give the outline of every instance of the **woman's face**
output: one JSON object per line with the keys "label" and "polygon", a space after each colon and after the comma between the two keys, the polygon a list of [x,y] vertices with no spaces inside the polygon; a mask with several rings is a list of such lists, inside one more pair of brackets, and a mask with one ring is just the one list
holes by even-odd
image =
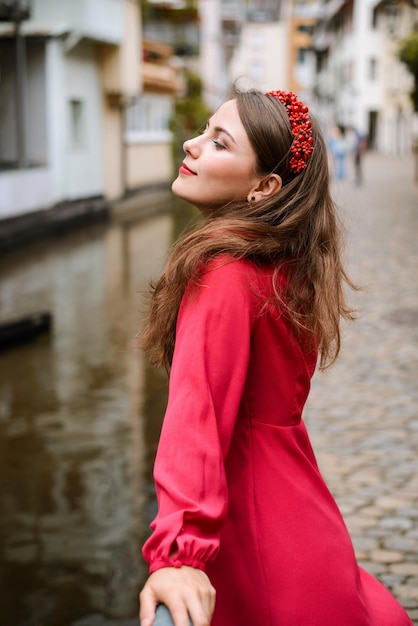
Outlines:
{"label": "woman's face", "polygon": [[256,174],[256,157],[239,116],[235,100],[230,100],[223,104],[210,119],[203,134],[185,142],[183,148],[186,156],[179,170],[179,174],[172,186],[173,192],[181,198],[193,204],[205,214],[210,213],[233,200],[246,200],[252,189],[262,177]]}

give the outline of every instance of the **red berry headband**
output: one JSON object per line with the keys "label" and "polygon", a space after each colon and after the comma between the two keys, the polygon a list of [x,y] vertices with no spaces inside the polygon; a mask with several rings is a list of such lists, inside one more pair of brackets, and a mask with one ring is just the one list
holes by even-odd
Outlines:
{"label": "red berry headband", "polygon": [[294,138],[290,150],[292,154],[289,165],[291,170],[297,174],[306,167],[308,159],[313,150],[314,140],[312,134],[312,124],[309,118],[309,112],[308,107],[298,100],[294,93],[278,90],[271,91],[266,94],[279,100],[286,108],[291,126],[292,134]]}

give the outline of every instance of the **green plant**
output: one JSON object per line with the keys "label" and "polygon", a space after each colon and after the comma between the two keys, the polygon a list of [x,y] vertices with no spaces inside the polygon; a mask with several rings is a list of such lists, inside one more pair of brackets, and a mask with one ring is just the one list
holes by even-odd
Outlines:
{"label": "green plant", "polygon": [[[179,165],[184,157],[182,146],[184,141],[203,128],[211,112],[205,104],[202,95],[202,82],[199,76],[189,69],[184,69],[185,88],[184,94],[176,98],[173,116],[170,123],[170,128],[173,135],[172,149],[174,176],[176,178]],[[173,216],[173,237],[175,241],[180,233],[184,232],[193,226],[199,215],[196,208],[175,197],[172,204]]]}
{"label": "green plant", "polygon": [[202,97],[202,82],[199,76],[194,72],[188,69],[184,70],[185,87],[184,94],[176,98],[174,110],[174,114],[171,120],[170,127],[173,134],[173,153],[174,163],[178,164],[179,159],[182,152],[182,145],[185,140],[201,129],[211,114]]}
{"label": "green plant", "polygon": [[399,57],[402,63],[404,63],[414,78],[414,86],[411,94],[411,98],[413,103],[414,111],[418,113],[418,32],[414,32],[402,41],[399,50]]}
{"label": "green plant", "polygon": [[138,0],[141,8],[142,16],[144,23],[155,21],[167,22],[173,24],[183,24],[186,22],[194,22],[198,21],[198,13],[197,0],[188,0],[184,6],[180,8],[172,6],[168,2],[166,3],[156,4],[147,0]]}

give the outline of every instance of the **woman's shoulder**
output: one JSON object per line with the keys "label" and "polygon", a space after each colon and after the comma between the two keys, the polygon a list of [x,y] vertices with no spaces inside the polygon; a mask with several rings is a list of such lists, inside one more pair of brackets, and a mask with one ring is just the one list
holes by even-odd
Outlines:
{"label": "woman's shoulder", "polygon": [[218,255],[207,262],[199,273],[199,277],[187,291],[191,293],[203,290],[214,297],[224,299],[231,299],[231,298],[251,300],[258,310],[264,304],[272,299],[276,299],[277,292],[285,288],[286,282],[285,270],[276,272],[274,265],[262,264],[247,258],[237,258],[227,253]]}
{"label": "woman's shoulder", "polygon": [[255,264],[245,259],[238,259],[228,254],[221,254],[206,261],[195,278],[189,282],[182,301],[182,310],[197,306],[200,311],[215,311],[222,310],[224,316],[231,310],[236,312],[253,311],[256,299],[255,294],[260,292],[257,268]]}
{"label": "woman's shoulder", "polygon": [[220,310],[223,318],[237,316],[244,319],[246,315],[254,321],[271,313],[278,318],[278,294],[286,282],[284,271],[275,272],[276,268],[272,265],[260,264],[250,259],[240,259],[226,253],[220,254],[206,262],[196,278],[190,282],[183,297],[181,312],[192,309],[202,315],[202,312],[218,315]]}
{"label": "woman's shoulder", "polygon": [[198,283],[203,286],[206,285],[216,285],[219,290],[233,292],[237,290],[243,290],[251,292],[258,292],[261,285],[265,285],[271,282],[271,278],[275,269],[270,266],[262,266],[249,259],[243,258],[236,258],[227,253],[218,255],[207,262],[202,270]]}
{"label": "woman's shoulder", "polygon": [[274,272],[274,267],[271,265],[260,264],[248,258],[237,258],[232,255],[227,253],[223,253],[207,261],[202,272],[203,277],[214,273],[217,277],[224,276],[229,276],[242,279],[249,278],[261,278],[265,276],[271,277]]}

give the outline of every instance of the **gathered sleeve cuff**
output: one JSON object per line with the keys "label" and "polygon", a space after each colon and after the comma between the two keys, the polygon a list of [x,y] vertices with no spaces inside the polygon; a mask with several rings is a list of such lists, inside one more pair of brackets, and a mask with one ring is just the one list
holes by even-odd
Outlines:
{"label": "gathered sleeve cuff", "polygon": [[188,565],[204,570],[207,562],[215,557],[219,549],[219,540],[228,505],[228,492],[224,466],[237,418],[245,384],[249,360],[252,322],[255,316],[251,282],[254,278],[254,267],[247,261],[233,261],[220,257],[210,263],[198,286],[190,286],[186,292],[179,311],[175,348],[170,378],[168,403],[155,462],[154,473],[158,504],[158,513],[151,525],[153,533],[143,546],[143,554],[152,572],[162,567]]}

